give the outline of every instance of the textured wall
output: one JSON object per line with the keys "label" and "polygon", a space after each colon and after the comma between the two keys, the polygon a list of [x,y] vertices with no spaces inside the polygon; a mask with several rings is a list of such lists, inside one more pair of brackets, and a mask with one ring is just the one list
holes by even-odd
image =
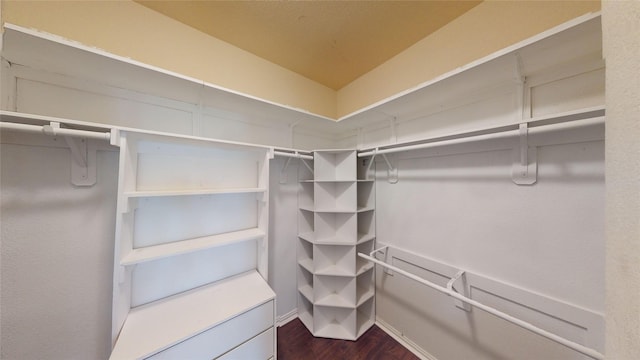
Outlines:
{"label": "textured wall", "polygon": [[640,39],[640,1],[604,1],[603,6],[603,29],[604,51],[607,65],[606,76],[606,102],[607,110],[606,141],[607,213],[606,228],[607,244],[606,271],[607,291],[606,308],[607,318],[606,341],[606,358],[615,360],[637,359],[640,353],[640,273],[640,201]]}

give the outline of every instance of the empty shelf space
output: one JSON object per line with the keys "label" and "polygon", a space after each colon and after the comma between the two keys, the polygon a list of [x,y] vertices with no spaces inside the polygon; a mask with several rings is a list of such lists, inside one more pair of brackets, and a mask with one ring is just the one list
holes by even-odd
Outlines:
{"label": "empty shelf space", "polygon": [[313,288],[309,285],[303,285],[298,288],[298,290],[308,301],[313,302]]}
{"label": "empty shelf space", "polygon": [[208,236],[153,246],[134,249],[121,260],[121,265],[126,266],[167,257],[178,255],[239,242],[254,240],[262,238],[266,235],[261,229],[255,228]]}
{"label": "empty shelf space", "polygon": [[357,212],[356,210],[349,208],[316,208],[314,211],[317,213],[353,213]]}
{"label": "empty shelf space", "polygon": [[201,189],[179,190],[147,190],[124,192],[125,196],[130,198],[149,197],[185,196],[196,195],[205,195],[228,194],[251,193],[262,193],[266,192],[266,188],[230,188],[226,189]]}
{"label": "empty shelf space", "polygon": [[375,239],[375,235],[374,234],[370,234],[358,233],[358,237],[357,244],[361,244],[371,240]]}
{"label": "empty shelf space", "polygon": [[374,209],[374,207],[372,206],[360,206],[357,208],[357,212],[360,213],[364,212],[373,211]]}
{"label": "empty shelf space", "polygon": [[320,306],[334,307],[351,309],[355,308],[355,304],[352,303],[343,297],[337,294],[330,294],[326,296],[319,299],[314,302],[315,305]]}
{"label": "empty shelf space", "polygon": [[301,259],[303,260],[299,260],[298,264],[306,270],[311,273],[313,273],[313,260],[311,259]]}
{"label": "empty shelf space", "polygon": [[373,284],[369,285],[371,286],[366,287],[362,287],[358,286],[356,292],[356,305],[359,306],[363,304],[365,302],[373,297],[375,293],[375,290]]}
{"label": "empty shelf space", "polygon": [[275,295],[266,282],[256,271],[250,271],[226,279],[145,305],[131,309],[125,321],[114,347],[111,358],[116,359],[135,359],[144,358],[203,332],[223,322],[275,298]]}
{"label": "empty shelf space", "polygon": [[353,277],[354,275],[352,271],[350,271],[342,266],[336,265],[330,265],[332,266],[328,266],[316,269],[314,273],[319,275],[336,276]]}

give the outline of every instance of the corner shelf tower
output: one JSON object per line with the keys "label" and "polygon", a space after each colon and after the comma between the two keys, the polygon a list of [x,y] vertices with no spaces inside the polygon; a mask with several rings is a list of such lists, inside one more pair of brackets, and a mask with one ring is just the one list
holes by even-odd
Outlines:
{"label": "corner shelf tower", "polygon": [[238,358],[270,359],[275,356],[275,294],[266,283],[268,264],[268,189],[270,148],[184,136],[125,130],[119,130],[117,138],[111,141],[120,147],[120,158],[114,266],[112,330],[113,348],[111,359]]}
{"label": "corner shelf tower", "polygon": [[375,323],[374,277],[374,268],[372,264],[359,258],[357,252],[369,253],[374,249],[375,229],[375,205],[374,180],[368,180],[357,166],[357,155],[355,150],[323,150],[314,152],[314,174],[300,166],[299,180],[298,259],[298,316],[314,336],[354,341]]}

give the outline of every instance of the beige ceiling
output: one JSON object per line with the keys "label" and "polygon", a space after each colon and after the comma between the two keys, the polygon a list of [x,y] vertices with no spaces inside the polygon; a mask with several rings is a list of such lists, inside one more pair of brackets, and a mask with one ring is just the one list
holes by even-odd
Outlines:
{"label": "beige ceiling", "polygon": [[341,88],[415,43],[480,3],[481,1],[254,1],[197,1],[183,0],[161,1],[134,0],[141,4],[174,19],[336,90]]}

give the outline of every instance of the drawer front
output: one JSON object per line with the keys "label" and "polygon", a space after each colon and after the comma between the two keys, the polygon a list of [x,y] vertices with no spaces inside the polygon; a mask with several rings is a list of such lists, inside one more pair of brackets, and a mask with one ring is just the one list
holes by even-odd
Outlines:
{"label": "drawer front", "polygon": [[156,360],[165,359],[210,359],[215,358],[231,350],[253,338],[257,335],[274,326],[274,309],[273,300],[228,320],[213,328],[206,331],[153,355],[148,358]]}
{"label": "drawer front", "polygon": [[266,360],[272,358],[274,354],[274,328],[270,328],[259,335],[251,339],[245,343],[218,358],[218,360],[245,360],[249,359],[254,360]]}

